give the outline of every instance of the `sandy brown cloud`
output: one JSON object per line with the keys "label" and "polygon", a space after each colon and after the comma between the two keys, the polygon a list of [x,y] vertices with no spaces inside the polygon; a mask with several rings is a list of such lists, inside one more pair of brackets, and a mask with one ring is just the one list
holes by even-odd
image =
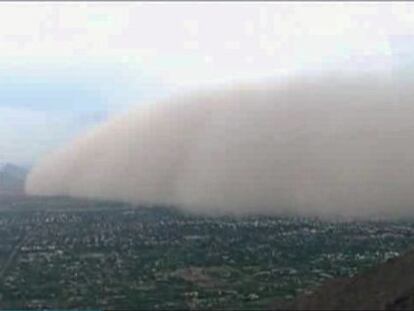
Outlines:
{"label": "sandy brown cloud", "polygon": [[247,213],[316,215],[323,216],[405,216],[414,214],[414,108],[411,89],[400,87],[386,76],[365,74],[332,73],[315,76],[310,75],[265,83],[255,83],[200,92],[196,94],[180,96],[159,102],[139,104],[127,114],[109,121],[45,158],[33,169],[27,180],[26,191],[31,194],[44,195],[61,195],[118,200],[135,203],[160,203],[176,205],[186,210],[208,214],[227,213],[243,214]]}

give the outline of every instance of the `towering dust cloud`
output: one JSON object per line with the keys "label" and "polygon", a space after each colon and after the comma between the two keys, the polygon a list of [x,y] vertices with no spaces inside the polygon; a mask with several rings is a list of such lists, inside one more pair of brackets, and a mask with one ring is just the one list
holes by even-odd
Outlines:
{"label": "towering dust cloud", "polygon": [[213,214],[222,213],[240,214],[251,213],[357,217],[414,215],[414,108],[412,93],[408,87],[404,90],[391,80],[380,75],[331,73],[318,76],[298,77],[276,82],[233,87],[139,105],[127,114],[111,120],[42,160],[32,171],[27,180],[26,190],[29,194],[44,195],[60,195],[117,200],[135,203],[174,205],[193,212]]}

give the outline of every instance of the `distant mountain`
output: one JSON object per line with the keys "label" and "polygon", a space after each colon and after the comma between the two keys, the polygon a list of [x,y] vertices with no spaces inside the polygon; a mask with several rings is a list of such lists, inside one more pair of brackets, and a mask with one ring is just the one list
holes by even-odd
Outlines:
{"label": "distant mountain", "polygon": [[24,168],[15,165],[10,163],[0,163],[0,194],[24,194],[24,187],[25,179],[27,175],[28,171]]}
{"label": "distant mountain", "polygon": [[302,294],[291,303],[277,305],[274,309],[293,310],[414,310],[414,250],[402,256],[391,259],[386,262],[367,271],[350,278],[334,279],[328,281],[309,295]]}

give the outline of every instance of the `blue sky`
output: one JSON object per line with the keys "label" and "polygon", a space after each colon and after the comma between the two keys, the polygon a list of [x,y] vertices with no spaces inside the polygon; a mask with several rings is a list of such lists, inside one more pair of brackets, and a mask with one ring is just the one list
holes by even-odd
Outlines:
{"label": "blue sky", "polygon": [[402,76],[411,70],[414,28],[414,3],[343,3],[339,2],[327,3],[200,2],[146,3],[133,2],[71,3],[30,2],[24,3],[0,3],[0,162],[10,161],[18,164],[31,165],[46,154],[111,116],[143,101],[152,100],[180,92],[213,85],[266,78],[303,71],[321,70],[327,67],[338,67],[344,70],[379,70]]}
{"label": "blue sky", "polygon": [[72,63],[62,60],[61,65],[56,65],[37,63],[27,64],[17,69],[6,65],[0,66],[0,97],[0,162],[14,162],[22,165],[29,166],[39,157],[67,142],[71,139],[115,114],[123,112],[131,105],[144,100],[159,98],[166,93],[167,87],[160,81],[156,81],[150,77],[138,72],[129,73],[119,64],[110,64]]}
{"label": "blue sky", "polygon": [[128,67],[114,63],[101,63],[95,64],[88,62],[79,63],[62,60],[61,64],[36,63],[23,66],[17,69],[6,65],[0,66],[0,106],[4,106],[37,110],[57,111],[90,112],[105,111],[115,107],[118,109],[122,106],[128,105],[130,101],[134,101],[156,96],[163,92],[165,88],[160,81],[156,81],[138,70],[133,73],[128,72]]}
{"label": "blue sky", "polygon": [[4,74],[0,78],[0,105],[5,106],[12,106],[18,108],[24,108],[38,110],[58,111],[71,109],[77,111],[84,111],[102,109],[105,104],[105,91],[108,92],[108,85],[100,85],[94,81],[87,81],[65,79],[64,77],[28,77],[24,75],[10,73]]}

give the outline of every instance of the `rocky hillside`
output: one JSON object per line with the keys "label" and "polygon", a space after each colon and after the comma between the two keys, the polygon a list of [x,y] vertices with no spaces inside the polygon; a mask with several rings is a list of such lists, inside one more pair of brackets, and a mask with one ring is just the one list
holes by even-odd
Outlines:
{"label": "rocky hillside", "polygon": [[302,294],[293,301],[294,302],[283,304],[278,303],[274,309],[313,310],[414,310],[414,250],[402,256],[391,259],[386,262],[367,271],[350,278],[339,279],[335,279],[328,281],[309,295]]}

